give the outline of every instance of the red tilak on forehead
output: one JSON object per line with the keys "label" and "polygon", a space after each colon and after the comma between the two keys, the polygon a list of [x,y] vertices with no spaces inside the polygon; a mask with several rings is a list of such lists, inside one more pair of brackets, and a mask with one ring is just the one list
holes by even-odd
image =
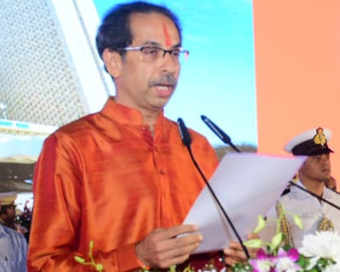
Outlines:
{"label": "red tilak on forehead", "polygon": [[165,37],[165,45],[167,46],[171,46],[172,44],[171,38],[167,27],[166,24],[163,23],[163,30]]}

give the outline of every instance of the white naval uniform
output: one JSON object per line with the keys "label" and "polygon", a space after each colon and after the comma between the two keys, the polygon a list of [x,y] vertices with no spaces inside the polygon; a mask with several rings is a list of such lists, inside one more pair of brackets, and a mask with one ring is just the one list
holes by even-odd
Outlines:
{"label": "white naval uniform", "polygon": [[[303,236],[307,234],[312,234],[316,233],[319,222],[325,217],[333,222],[334,226],[334,230],[340,234],[340,211],[327,203],[321,202],[315,197],[304,191],[294,186],[291,185],[290,192],[280,198],[279,200],[286,212],[286,216],[293,240],[294,246],[298,248],[302,245]],[[340,207],[340,195],[328,188],[324,187],[323,198]],[[261,238],[266,241],[270,241],[276,231],[276,224],[268,221],[267,227],[260,234]],[[292,215],[297,214],[302,220],[304,227],[302,230],[294,223]],[[274,206],[268,214],[266,218],[273,218],[277,219],[277,214]],[[305,187],[299,180],[296,184],[304,188]]]}

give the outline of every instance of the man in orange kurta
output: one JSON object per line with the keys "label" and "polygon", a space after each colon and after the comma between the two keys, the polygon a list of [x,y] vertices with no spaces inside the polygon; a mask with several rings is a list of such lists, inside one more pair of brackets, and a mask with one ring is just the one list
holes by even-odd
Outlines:
{"label": "man in orange kurta", "polygon": [[[163,108],[170,98],[176,86],[180,68],[179,56],[188,54],[181,46],[181,34],[177,18],[168,10],[159,6],[143,3],[133,3],[119,6],[108,14],[98,31],[97,46],[106,68],[114,80],[117,96],[109,98],[102,111],[82,118],[59,129],[46,140],[35,169],[34,184],[35,199],[28,260],[29,271],[96,271],[92,265],[86,266],[74,260],[75,255],[88,260],[89,245],[91,240],[95,244],[92,251],[95,262],[104,265],[104,271],[134,271],[144,267],[167,268],[193,259],[190,255],[203,239],[194,225],[180,225],[205,184],[190,158],[187,148],[183,145],[176,123],[164,117]],[[192,151],[204,174],[209,179],[218,163],[214,150],[203,136],[190,129]],[[190,234],[184,237],[180,234]],[[201,259],[208,260],[209,256]]]}

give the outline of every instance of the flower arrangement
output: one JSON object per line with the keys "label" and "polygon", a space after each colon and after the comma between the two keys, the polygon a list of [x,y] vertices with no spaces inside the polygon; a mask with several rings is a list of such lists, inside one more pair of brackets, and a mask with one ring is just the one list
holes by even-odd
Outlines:
{"label": "flower arrangement", "polygon": [[[210,265],[206,264],[204,268],[200,269],[197,271],[189,265],[181,272],[218,272],[216,268],[212,265]],[[160,270],[156,269],[150,269],[152,270],[146,269],[142,269],[137,272],[160,272]],[[168,272],[180,272],[182,271],[177,270],[175,265],[173,265],[169,268]],[[224,269],[223,271],[225,271]]]}
{"label": "flower arrangement", "polygon": [[[281,223],[285,219],[284,215],[288,212],[286,212],[282,206],[283,211],[280,215],[278,219],[269,219],[265,220],[262,215],[258,217],[258,224],[254,231],[255,235],[265,228],[268,221],[276,221],[276,233],[268,244],[258,238],[243,242],[246,247],[258,249],[256,258],[248,260],[248,263],[237,263],[231,267],[231,272],[300,272],[340,272],[340,235],[332,231],[324,231],[311,234],[305,235],[302,242],[302,246],[298,249],[284,243],[285,232]],[[96,263],[92,255],[93,245],[93,241],[91,241],[89,247],[89,261],[79,256],[75,256],[75,260],[80,264],[93,266],[96,271],[102,272],[105,267],[101,264]],[[299,228],[303,229],[303,224],[299,216],[288,213],[292,218],[294,222]],[[204,269],[198,270],[197,272],[217,272],[216,268],[207,265]],[[158,270],[143,268],[138,272],[158,272]],[[196,271],[189,266],[181,272],[196,272]],[[168,271],[171,272],[179,272],[175,266],[171,266]],[[224,269],[222,271],[230,271]]]}
{"label": "flower arrangement", "polygon": [[[244,245],[248,247],[259,248],[256,259],[251,259],[245,264],[237,263],[232,268],[233,272],[249,271],[256,272],[294,272],[298,271],[307,272],[340,272],[340,237],[336,232],[330,231],[317,232],[316,234],[311,234],[305,235],[302,242],[302,246],[298,249],[293,247],[288,244],[284,244],[284,233],[281,229],[281,221],[285,219],[282,215],[287,212],[284,211],[277,220],[277,231],[270,243],[266,243],[260,239],[254,239],[244,242]],[[258,233],[265,228],[267,222],[262,216],[258,216],[258,224],[253,233]],[[295,224],[300,228],[304,228],[301,219],[296,215],[292,215]],[[265,246],[266,250],[262,248]]]}
{"label": "flower arrangement", "polygon": [[[94,259],[92,251],[94,246],[94,242],[91,240],[89,244],[89,251],[88,256],[89,260],[88,261],[84,258],[79,256],[74,256],[74,260],[79,263],[85,266],[91,266],[96,270],[94,271],[102,272],[104,271],[104,267],[102,263],[97,263]],[[206,269],[200,270],[197,272],[218,272],[213,268],[215,267],[210,267],[210,265],[206,265]],[[151,269],[151,270],[147,268],[142,268],[137,271],[139,272],[161,272],[157,269]],[[184,269],[183,272],[196,272],[195,270],[190,267],[190,265]],[[178,272],[175,265],[173,265],[169,268],[168,272]]]}

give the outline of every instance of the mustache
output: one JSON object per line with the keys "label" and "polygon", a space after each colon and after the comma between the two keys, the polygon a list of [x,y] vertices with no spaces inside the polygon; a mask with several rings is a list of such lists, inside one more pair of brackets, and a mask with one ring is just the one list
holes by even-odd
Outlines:
{"label": "mustache", "polygon": [[176,86],[177,84],[177,79],[173,76],[170,74],[165,74],[160,77],[156,79],[150,81],[149,86],[151,87],[159,85],[169,85]]}
{"label": "mustache", "polygon": [[321,170],[323,172],[330,172],[331,171],[331,167],[327,167],[329,166],[325,167],[322,167]]}

